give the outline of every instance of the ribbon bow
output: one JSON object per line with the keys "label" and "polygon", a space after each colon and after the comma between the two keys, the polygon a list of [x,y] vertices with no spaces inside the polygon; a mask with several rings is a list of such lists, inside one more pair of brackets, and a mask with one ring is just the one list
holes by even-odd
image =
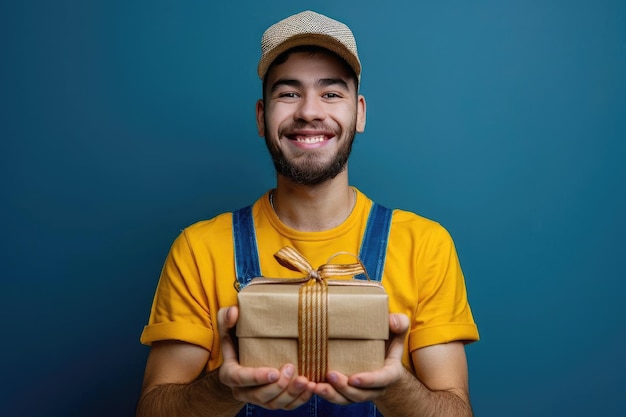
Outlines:
{"label": "ribbon bow", "polygon": [[368,275],[363,265],[357,257],[358,263],[346,264],[330,264],[331,260],[336,257],[343,254],[350,255],[356,257],[356,256],[347,252],[339,252],[333,255],[329,258],[328,263],[322,265],[316,269],[313,268],[306,258],[295,249],[287,246],[279,250],[274,256],[281,265],[286,267],[291,270],[305,273],[309,279],[317,281],[322,281],[334,276],[352,276],[360,274]]}
{"label": "ribbon bow", "polygon": [[[333,276],[342,276],[362,274],[367,274],[361,262],[350,264],[332,264],[328,263],[314,269],[304,256],[292,247],[284,247],[274,255],[280,264],[292,270],[307,273],[308,280],[299,288],[298,313],[298,365],[299,373],[305,376],[310,380],[316,382],[325,381],[328,365],[328,287],[327,278]],[[330,258],[329,262],[335,257],[343,253],[337,253]]]}

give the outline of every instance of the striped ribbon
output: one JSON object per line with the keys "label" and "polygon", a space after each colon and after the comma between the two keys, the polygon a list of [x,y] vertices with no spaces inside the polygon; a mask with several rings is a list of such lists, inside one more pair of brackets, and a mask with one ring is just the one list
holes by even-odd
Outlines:
{"label": "striped ribbon", "polygon": [[[344,264],[325,264],[316,269],[295,249],[291,247],[284,247],[274,255],[280,264],[292,270],[306,273],[309,279],[299,290],[298,323],[298,368],[300,374],[315,382],[324,382],[327,371],[328,357],[328,284],[326,279],[333,276],[352,276],[366,273],[362,263]],[[340,254],[335,254],[332,258]]]}

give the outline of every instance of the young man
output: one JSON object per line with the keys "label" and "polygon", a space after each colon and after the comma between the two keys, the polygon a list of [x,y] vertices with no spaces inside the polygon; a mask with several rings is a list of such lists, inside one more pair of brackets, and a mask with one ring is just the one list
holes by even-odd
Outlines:
{"label": "young man", "polygon": [[[240,217],[229,212],[186,228],[172,246],[161,275],[148,325],[142,335],[141,342],[151,345],[137,416],[260,416],[283,415],[306,416],[472,416],[464,344],[479,338],[471,315],[462,274],[452,240],[441,225],[404,210],[390,212],[390,229],[372,233],[375,241],[387,242],[379,263],[383,264],[382,282],[389,296],[391,336],[384,365],[380,370],[347,376],[330,369],[325,382],[315,383],[298,374],[293,364],[285,364],[279,369],[241,367],[231,333],[238,319],[236,283],[240,259],[237,239]],[[358,92],[361,68],[353,35],[346,25],[308,10],[270,26],[263,36],[259,75],[263,82],[263,99],[256,104],[258,134],[264,137],[277,171],[277,186],[254,204],[248,213],[256,238],[260,272],[266,277],[288,278],[294,275],[272,257],[283,246],[293,246],[317,267],[337,252],[359,253],[366,229],[380,227],[380,222],[368,220],[376,205],[348,182],[347,162],[355,134],[365,129],[366,101]]]}

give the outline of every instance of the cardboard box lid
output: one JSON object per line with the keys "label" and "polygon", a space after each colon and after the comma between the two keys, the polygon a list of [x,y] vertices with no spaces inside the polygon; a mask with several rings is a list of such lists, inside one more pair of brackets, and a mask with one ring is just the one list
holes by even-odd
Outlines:
{"label": "cardboard box lid", "polygon": [[[376,282],[359,280],[328,280],[328,311],[329,339],[371,339],[386,340],[389,334],[388,297],[381,284]],[[270,279],[256,278],[238,294],[240,314],[237,329],[237,337],[278,338],[298,338],[298,292],[303,280],[295,280],[290,284],[283,284],[287,279]]]}

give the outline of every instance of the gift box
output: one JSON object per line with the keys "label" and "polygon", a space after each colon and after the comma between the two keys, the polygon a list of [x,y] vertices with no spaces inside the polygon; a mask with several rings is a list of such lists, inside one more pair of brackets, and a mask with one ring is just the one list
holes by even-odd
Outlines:
{"label": "gift box", "polygon": [[278,279],[256,278],[238,293],[238,300],[240,312],[236,332],[238,339],[239,359],[242,366],[279,368],[288,362],[297,365],[297,373],[317,382],[324,380],[326,371],[338,371],[349,376],[356,373],[382,368],[385,357],[385,343],[389,336],[388,297],[382,286],[377,282],[352,279],[332,280],[310,275],[303,279]]}

